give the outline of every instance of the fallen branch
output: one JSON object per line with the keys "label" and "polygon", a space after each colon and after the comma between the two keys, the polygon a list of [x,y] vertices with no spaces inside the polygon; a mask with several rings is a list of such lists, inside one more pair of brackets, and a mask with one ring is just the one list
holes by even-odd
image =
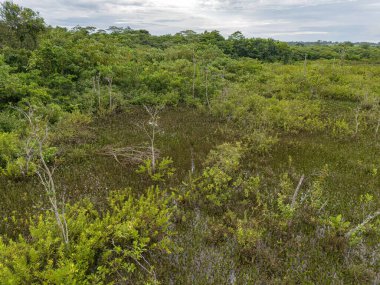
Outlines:
{"label": "fallen branch", "polygon": [[[105,146],[99,153],[100,155],[111,156],[120,164],[124,165],[132,163],[133,164],[137,164],[141,163],[147,159],[151,159],[151,148],[147,146],[123,147],[119,147],[119,148],[111,146]],[[155,156],[158,157],[160,152],[155,148]]]}
{"label": "fallen branch", "polygon": [[299,191],[302,185],[303,181],[305,177],[306,176],[302,175],[297,186],[293,195],[291,204],[291,208],[294,208]]}
{"label": "fallen branch", "polygon": [[367,224],[378,216],[380,215],[380,210],[378,210],[378,211],[374,213],[367,216],[362,223],[357,226],[346,233],[345,236],[347,238],[349,238],[355,233],[362,228]]}

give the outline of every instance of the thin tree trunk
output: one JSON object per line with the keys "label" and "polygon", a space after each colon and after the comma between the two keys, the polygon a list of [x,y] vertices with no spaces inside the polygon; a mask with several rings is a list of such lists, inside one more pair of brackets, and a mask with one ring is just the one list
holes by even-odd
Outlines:
{"label": "thin tree trunk", "polygon": [[108,86],[109,90],[109,108],[111,111],[112,107],[112,78],[110,77],[108,77],[107,80],[109,84]]}
{"label": "thin tree trunk", "polygon": [[304,76],[306,79],[307,75],[307,54],[305,54],[304,63]]}
{"label": "thin tree trunk", "polygon": [[305,177],[306,176],[302,175],[297,186],[292,198],[291,207],[292,208],[294,208],[296,203],[296,199],[298,195],[300,189],[302,185],[303,181]]}
{"label": "thin tree trunk", "polygon": [[194,154],[194,150],[192,145],[190,149],[191,153],[191,173],[194,173],[195,169]]}
{"label": "thin tree trunk", "polygon": [[38,146],[39,144],[39,154],[40,161],[42,165],[42,169],[43,173],[37,172],[38,175],[41,181],[44,186],[47,193],[50,204],[51,204],[54,215],[59,228],[60,228],[61,234],[65,244],[69,243],[68,229],[64,213],[60,213],[56,196],[56,192],[55,183],[53,178],[53,174],[46,162],[43,153],[43,140],[39,139]]}
{"label": "thin tree trunk", "polygon": [[360,111],[359,106],[355,111],[355,134],[356,136],[359,130],[360,121],[359,119],[360,115]]}
{"label": "thin tree trunk", "polygon": [[206,99],[208,107],[209,110],[210,108],[210,104],[208,94],[208,70],[206,66],[205,74],[206,88]]}
{"label": "thin tree trunk", "polygon": [[97,77],[97,84],[98,100],[98,106],[99,110],[101,106],[101,99],[100,84],[100,76],[101,78],[100,72]]}
{"label": "thin tree trunk", "polygon": [[148,108],[146,105],[143,105],[150,117],[150,121],[148,123],[151,127],[150,126],[151,131],[146,129],[145,125],[142,127],[148,137],[149,137],[150,141],[151,157],[151,161],[152,173],[155,173],[156,167],[156,159],[155,144],[156,128],[158,128],[158,121],[159,117],[158,117],[160,109],[156,107],[153,109]]}
{"label": "thin tree trunk", "polygon": [[155,126],[153,126],[151,142],[152,161],[152,172],[155,173],[156,167],[156,162],[155,149],[154,145],[155,137]]}
{"label": "thin tree trunk", "polygon": [[96,81],[96,76],[95,74],[92,78],[93,87],[93,91],[95,95],[97,94]]}
{"label": "thin tree trunk", "polygon": [[192,88],[192,93],[194,99],[195,97],[195,86],[196,70],[196,66],[195,53],[193,49],[193,73]]}
{"label": "thin tree trunk", "polygon": [[372,220],[376,218],[376,217],[380,215],[380,210],[378,210],[378,211],[374,213],[367,216],[362,223],[355,227],[345,234],[345,237],[348,238],[363,227]]}
{"label": "thin tree trunk", "polygon": [[[46,127],[43,137],[40,133],[40,126],[36,124],[33,120],[33,109],[31,106],[28,113],[25,112],[19,109],[15,109],[22,113],[28,121],[30,128],[30,140],[34,141],[35,145],[37,148],[37,152],[36,154],[39,159],[40,165],[38,165],[39,169],[37,173],[41,183],[42,184],[47,195],[58,226],[61,232],[62,237],[65,244],[69,244],[69,234],[64,212],[64,203],[63,206],[62,212],[61,214],[58,208],[58,204],[56,194],[56,189],[53,177],[54,168],[50,169],[45,160],[43,150],[44,144],[48,137],[48,128]],[[27,153],[27,155],[32,155],[33,151],[32,150],[33,148],[31,144],[31,152]]]}

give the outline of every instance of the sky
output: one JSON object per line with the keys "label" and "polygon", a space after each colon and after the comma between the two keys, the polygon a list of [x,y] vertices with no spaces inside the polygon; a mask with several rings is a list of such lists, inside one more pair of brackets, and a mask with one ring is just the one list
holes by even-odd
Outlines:
{"label": "sky", "polygon": [[247,37],[253,37],[272,38],[287,41],[310,41],[325,40],[329,41],[380,42],[380,0],[234,0],[107,0],[14,0],[13,2],[22,6],[38,11],[48,25],[71,27],[78,25],[83,26],[94,26],[98,28],[105,29],[111,26],[130,27],[134,29],[144,29],[155,35],[170,34],[186,30],[193,30],[197,32],[216,30],[220,31],[223,36],[227,36],[236,31],[240,31]]}

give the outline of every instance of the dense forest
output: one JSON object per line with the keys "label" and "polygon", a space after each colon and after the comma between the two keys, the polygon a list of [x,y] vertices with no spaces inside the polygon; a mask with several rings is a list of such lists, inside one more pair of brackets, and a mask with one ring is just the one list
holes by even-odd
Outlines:
{"label": "dense forest", "polygon": [[37,11],[6,1],[0,7],[0,284],[380,284],[380,45],[371,43],[282,42],[271,39],[247,38],[239,31],[225,38],[217,31],[198,33],[190,30],[171,35],[152,36],[147,30],[113,27],[106,30],[78,26],[72,29],[48,26]]}

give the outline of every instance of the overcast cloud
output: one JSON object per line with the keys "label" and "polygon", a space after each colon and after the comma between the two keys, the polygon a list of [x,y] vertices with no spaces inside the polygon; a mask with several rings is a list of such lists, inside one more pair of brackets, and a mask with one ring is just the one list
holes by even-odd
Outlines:
{"label": "overcast cloud", "polygon": [[319,40],[344,41],[361,41],[380,42],[380,0],[235,0],[187,0],[53,0],[13,0],[17,4],[39,11],[49,25],[72,27],[77,25],[86,26],[93,26],[104,29],[110,26],[130,27],[134,29],[145,29],[154,34],[168,34],[190,29],[199,32],[207,30],[219,30],[225,37],[238,30],[248,37],[263,37],[289,41],[294,40],[312,41]]}

